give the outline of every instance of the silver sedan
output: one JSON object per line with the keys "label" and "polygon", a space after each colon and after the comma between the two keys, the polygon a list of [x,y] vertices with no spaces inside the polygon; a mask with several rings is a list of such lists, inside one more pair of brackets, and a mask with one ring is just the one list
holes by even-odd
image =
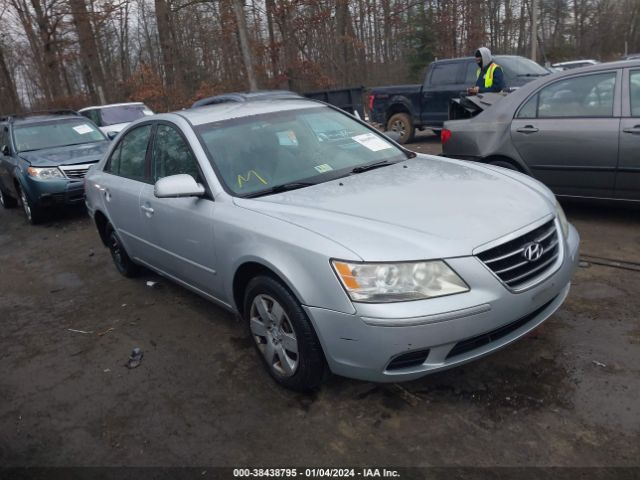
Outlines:
{"label": "silver sedan", "polygon": [[238,314],[250,332],[257,350],[272,378],[289,389],[306,390],[318,387],[327,372],[377,382],[409,380],[479,358],[520,338],[554,313],[566,298],[578,258],[579,238],[548,188],[524,175],[498,168],[411,153],[359,120],[322,103],[299,99],[224,104],[145,118],[130,125],[120,134],[103,160],[86,177],[86,201],[101,236],[121,274],[133,277],[142,265]]}
{"label": "silver sedan", "polygon": [[557,195],[565,197],[614,200],[628,203],[640,201],[640,60],[608,63],[572,70],[531,82],[491,106],[474,118],[446,122],[442,133],[443,153],[447,157],[472,160],[508,168],[526,173],[545,183]]}

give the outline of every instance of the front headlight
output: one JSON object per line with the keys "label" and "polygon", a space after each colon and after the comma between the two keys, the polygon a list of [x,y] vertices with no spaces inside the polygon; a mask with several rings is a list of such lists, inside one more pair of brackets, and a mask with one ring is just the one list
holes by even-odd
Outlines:
{"label": "front headlight", "polygon": [[332,265],[343,286],[352,300],[358,302],[381,303],[419,300],[465,292],[469,291],[469,286],[442,260],[430,261],[394,263],[355,263],[336,260],[332,260]]}
{"label": "front headlight", "polygon": [[38,168],[40,167],[28,167],[27,172],[29,176],[43,180],[58,179],[65,178],[61,171],[58,168],[54,167]]}
{"label": "front headlight", "polygon": [[565,239],[568,238],[569,230],[569,223],[563,210],[559,203],[558,203],[556,199],[556,213],[557,217],[560,222],[562,231],[565,238]]}

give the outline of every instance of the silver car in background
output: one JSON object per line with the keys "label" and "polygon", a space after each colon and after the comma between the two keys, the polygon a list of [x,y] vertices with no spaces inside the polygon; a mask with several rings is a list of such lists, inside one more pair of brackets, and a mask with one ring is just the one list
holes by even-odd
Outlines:
{"label": "silver car in background", "polygon": [[121,103],[87,107],[79,110],[80,114],[90,119],[99,126],[102,132],[109,136],[110,138],[114,138],[120,131],[130,123],[145,116],[149,116],[155,114],[152,110],[142,102],[130,102],[126,103]]}
{"label": "silver car in background", "polygon": [[534,81],[511,93],[472,119],[450,121],[445,123],[442,135],[444,156],[477,161],[524,172],[540,180],[558,196],[640,202],[640,80],[640,60],[601,64],[565,72]]}
{"label": "silver car in background", "polygon": [[141,264],[238,314],[248,326],[255,345],[269,373],[280,385],[306,391],[318,386],[327,372],[375,382],[394,382],[413,379],[479,358],[518,339],[552,315],[566,298],[578,259],[579,239],[549,189],[525,175],[495,167],[412,153],[348,114],[316,101],[291,99],[218,105],[145,118],[127,127],[98,166],[86,176],[87,207],[121,274],[133,276]]}

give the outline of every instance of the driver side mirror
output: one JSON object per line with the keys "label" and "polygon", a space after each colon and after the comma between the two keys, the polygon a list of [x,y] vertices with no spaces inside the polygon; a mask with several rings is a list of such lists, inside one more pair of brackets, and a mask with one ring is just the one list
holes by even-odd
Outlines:
{"label": "driver side mirror", "polygon": [[185,174],[179,174],[161,178],[155,183],[154,190],[154,195],[158,198],[171,198],[194,197],[202,197],[205,193],[205,189],[203,185],[197,183],[191,175]]}
{"label": "driver side mirror", "polygon": [[9,146],[7,145],[3,145],[1,149],[1,151],[2,155],[6,156],[10,156],[11,154],[11,150]]}

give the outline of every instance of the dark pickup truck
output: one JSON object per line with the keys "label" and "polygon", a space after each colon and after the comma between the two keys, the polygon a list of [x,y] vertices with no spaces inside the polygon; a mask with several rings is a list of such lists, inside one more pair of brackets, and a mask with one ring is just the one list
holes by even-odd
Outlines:
{"label": "dark pickup truck", "polygon": [[[477,74],[477,66],[473,57],[459,58],[435,61],[431,63],[427,71],[422,85],[405,85],[371,88],[368,94],[369,119],[372,123],[380,125],[386,130],[392,130],[400,133],[400,143],[406,143],[412,140],[416,129],[431,129],[438,134],[443,124],[448,118],[451,99],[457,97],[469,87],[475,85]],[[494,61],[503,68],[507,88],[516,88],[541,76],[549,74],[549,71],[532,61],[520,56],[500,56],[494,56]]]}

